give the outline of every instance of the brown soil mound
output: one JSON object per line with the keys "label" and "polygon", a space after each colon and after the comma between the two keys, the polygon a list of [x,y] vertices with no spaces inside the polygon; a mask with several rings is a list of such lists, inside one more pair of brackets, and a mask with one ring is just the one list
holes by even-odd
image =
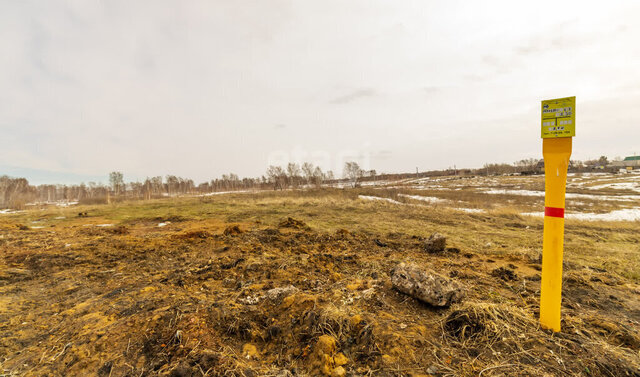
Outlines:
{"label": "brown soil mound", "polygon": [[242,233],[244,233],[243,232],[238,225],[232,225],[227,227],[226,227],[223,233],[225,235],[231,236],[234,235],[238,235]]}
{"label": "brown soil mound", "polygon": [[175,235],[174,238],[181,239],[204,239],[209,238],[213,235],[207,231],[203,230],[192,230],[190,231],[186,231]]}
{"label": "brown soil mound", "polygon": [[281,228],[290,228],[302,230],[309,230],[310,228],[308,225],[303,222],[299,220],[294,219],[290,217],[288,217],[288,218],[280,222],[278,226]]}

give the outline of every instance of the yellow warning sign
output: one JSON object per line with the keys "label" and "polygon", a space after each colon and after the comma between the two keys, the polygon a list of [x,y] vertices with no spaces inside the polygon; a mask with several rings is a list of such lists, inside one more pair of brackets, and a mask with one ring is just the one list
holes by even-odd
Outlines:
{"label": "yellow warning sign", "polygon": [[541,120],[542,124],[541,133],[541,138],[556,138],[571,137],[575,136],[575,95],[574,97],[560,98],[559,99],[545,100],[541,102]]}

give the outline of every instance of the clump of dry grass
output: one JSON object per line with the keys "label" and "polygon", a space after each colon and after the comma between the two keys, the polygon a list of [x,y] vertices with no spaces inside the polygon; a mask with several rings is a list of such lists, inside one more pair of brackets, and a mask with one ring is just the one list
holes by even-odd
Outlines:
{"label": "clump of dry grass", "polygon": [[484,347],[490,347],[497,341],[507,338],[517,339],[523,337],[527,332],[537,331],[538,327],[537,322],[531,315],[521,308],[503,304],[468,302],[454,309],[446,318],[443,323],[443,332],[446,339],[453,343],[457,343],[461,346],[480,345]]}
{"label": "clump of dry grass", "polygon": [[[578,316],[564,315],[563,332],[554,334],[540,328],[537,318],[528,309],[507,304],[498,304],[482,302],[467,302],[455,308],[442,322],[442,330],[445,352],[460,360],[466,361],[462,364],[441,363],[440,367],[453,375],[506,375],[513,376],[570,374],[582,370],[587,375],[619,376],[626,375],[636,376],[639,372],[633,368],[634,351],[639,345],[637,336],[615,324],[587,313]],[[600,329],[605,338],[593,333],[589,328]]]}

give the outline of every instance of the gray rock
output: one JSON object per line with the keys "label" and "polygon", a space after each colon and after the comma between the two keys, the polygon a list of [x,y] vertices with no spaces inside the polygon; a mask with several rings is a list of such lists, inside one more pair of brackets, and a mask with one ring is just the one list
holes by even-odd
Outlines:
{"label": "gray rock", "polygon": [[436,365],[432,365],[425,371],[429,374],[437,374],[439,371],[438,367]]}
{"label": "gray rock", "polygon": [[266,299],[277,303],[286,297],[292,294],[299,292],[299,289],[291,285],[290,286],[274,288],[269,290],[263,295],[248,296],[244,298],[239,298],[238,302],[248,305],[255,305],[261,302]]}
{"label": "gray rock", "polygon": [[422,269],[412,264],[401,263],[392,271],[391,280],[394,288],[399,291],[431,305],[439,307],[447,307],[454,303],[461,301],[464,296],[464,292],[462,286],[458,283],[429,270]]}
{"label": "gray rock", "polygon": [[436,253],[444,251],[446,246],[446,237],[438,233],[433,233],[425,243],[424,247],[427,252],[432,253]]}
{"label": "gray rock", "polygon": [[286,297],[299,291],[296,287],[291,285],[284,287],[279,287],[271,289],[267,291],[265,296],[272,301],[279,301]]}

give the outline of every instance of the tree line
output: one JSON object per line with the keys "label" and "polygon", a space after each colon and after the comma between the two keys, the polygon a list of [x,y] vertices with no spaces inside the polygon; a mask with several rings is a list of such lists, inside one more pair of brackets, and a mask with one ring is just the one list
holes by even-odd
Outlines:
{"label": "tree line", "polygon": [[[364,182],[375,180],[391,180],[415,177],[426,177],[444,175],[495,175],[540,172],[541,159],[522,159],[512,164],[485,164],[481,169],[453,169],[426,171],[422,172],[378,175],[375,170],[364,171],[356,162],[345,162],[342,179],[336,177],[331,170],[325,172],[319,167],[307,162],[302,164],[290,163],[285,166],[269,166],[265,174],[256,178],[241,178],[235,173],[224,174],[219,178],[196,185],[193,180],[172,175],[149,177],[142,182],[125,182],[122,172],[114,171],[109,174],[109,184],[91,182],[74,185],[46,184],[33,186],[24,178],[12,178],[5,175],[0,177],[0,209],[5,208],[21,209],[31,203],[78,202],[84,204],[96,204],[124,200],[148,199],[186,195],[200,195],[230,191],[263,190],[277,190],[319,187],[341,183],[355,187]],[[571,161],[570,169],[574,171],[587,171],[595,166],[605,165],[609,162],[604,155],[598,159],[586,161]]]}
{"label": "tree line", "polygon": [[116,171],[110,173],[108,184],[89,182],[88,184],[70,185],[56,184],[30,185],[26,178],[13,178],[5,175],[0,177],[0,208],[10,208],[21,209],[30,204],[43,203],[78,202],[84,204],[92,204],[107,203],[114,201],[137,199],[148,199],[186,195],[194,195],[230,191],[280,189],[310,187],[320,187],[323,183],[335,181],[335,177],[332,171],[323,172],[321,168],[307,162],[302,164],[291,163],[284,167],[274,166],[269,166],[265,175],[255,178],[241,178],[235,173],[224,174],[219,178],[196,185],[193,180],[172,175],[149,177],[142,182],[125,182],[123,173]]}

